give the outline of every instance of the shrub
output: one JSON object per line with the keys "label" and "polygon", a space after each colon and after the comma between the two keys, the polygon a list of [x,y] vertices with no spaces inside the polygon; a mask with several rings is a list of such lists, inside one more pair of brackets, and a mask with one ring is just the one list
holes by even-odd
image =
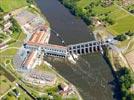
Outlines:
{"label": "shrub", "polygon": [[130,70],[126,68],[121,68],[123,69],[119,69],[121,70],[117,72],[118,80],[119,80],[119,84],[121,92],[122,100],[134,100],[134,94],[132,94],[129,90],[131,87],[133,83],[134,85],[134,81],[131,74]]}
{"label": "shrub", "polygon": [[132,36],[134,35],[134,32],[131,32],[129,31],[125,33],[125,35]]}
{"label": "shrub", "polygon": [[123,41],[127,39],[126,35],[122,34],[121,35],[117,35],[114,39],[119,41]]}
{"label": "shrub", "polygon": [[0,6],[0,12],[4,12],[4,11]]}

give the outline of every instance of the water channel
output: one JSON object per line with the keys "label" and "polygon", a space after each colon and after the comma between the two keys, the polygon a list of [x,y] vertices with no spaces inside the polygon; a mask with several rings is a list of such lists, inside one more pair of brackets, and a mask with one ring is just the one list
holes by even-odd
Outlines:
{"label": "water channel", "polygon": [[[65,61],[52,61],[54,60],[49,61],[58,72],[69,81],[75,85],[79,91],[82,96],[84,100],[114,100],[112,88],[113,86],[111,83],[114,79],[110,68],[103,58],[101,54],[97,53],[93,54],[90,54],[82,56],[81,56],[76,65],[70,64]],[[64,39],[65,43],[65,45],[83,42],[87,41],[94,40],[94,38],[89,29],[84,22],[80,19],[75,17],[76,16],[71,15],[67,8],[66,8],[57,0],[37,0],[37,4],[40,9],[47,19],[50,24],[51,28],[60,34],[60,36]],[[53,33],[51,34],[50,43],[57,44],[61,44],[61,42]]]}

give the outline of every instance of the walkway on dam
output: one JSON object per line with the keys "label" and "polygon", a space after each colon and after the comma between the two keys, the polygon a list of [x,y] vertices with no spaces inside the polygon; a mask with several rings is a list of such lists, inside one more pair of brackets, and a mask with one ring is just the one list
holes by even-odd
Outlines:
{"label": "walkway on dam", "polygon": [[32,44],[30,45],[31,44],[26,44],[25,47],[26,48],[33,50],[40,50],[44,51],[45,56],[46,55],[60,57],[64,57],[62,58],[69,56],[71,54],[78,54],[80,55],[89,53],[102,52],[103,52],[103,47],[107,47],[110,43],[111,42],[107,40],[105,41],[95,41],[85,42],[77,44],[70,45],[66,46],[62,46],[50,44],[37,44],[39,45],[35,44],[37,45]]}

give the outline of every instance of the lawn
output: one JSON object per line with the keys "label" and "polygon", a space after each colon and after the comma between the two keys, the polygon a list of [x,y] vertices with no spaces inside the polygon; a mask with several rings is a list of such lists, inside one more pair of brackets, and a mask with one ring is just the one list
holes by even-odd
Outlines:
{"label": "lawn", "polygon": [[22,46],[23,44],[24,39],[26,38],[26,34],[24,34],[23,32],[19,34],[17,33],[16,32],[17,35],[12,36],[13,39],[9,41],[12,41],[13,41],[15,39],[17,41],[12,43],[12,42],[11,43],[9,46],[10,47],[18,47],[18,48]]}
{"label": "lawn", "polygon": [[[20,94],[20,97],[19,95],[18,100],[30,100],[31,99],[22,89],[18,88],[16,88],[17,90]],[[14,92],[12,91],[10,92],[4,97],[2,97],[6,100],[16,100],[16,97]]]}
{"label": "lawn", "polygon": [[[121,34],[130,30],[130,31],[134,32],[134,16],[130,14],[126,11],[124,10],[116,4],[113,4],[113,5],[106,7],[102,7],[101,5],[95,6],[92,8],[93,11],[96,15],[98,17],[101,19],[103,19],[105,16],[105,14],[109,14],[108,15],[112,20],[114,20],[115,23],[112,25],[107,25],[107,30],[114,35],[116,35]],[[98,0],[80,0],[77,4],[79,5],[77,6],[83,8],[87,6],[92,2],[98,2]]]}
{"label": "lawn", "polygon": [[0,7],[3,7],[1,8],[5,11],[3,12],[8,12],[17,8],[19,8],[27,5],[27,4],[26,0],[0,0]]}
{"label": "lawn", "polygon": [[4,75],[0,75],[0,95],[1,95],[8,91],[11,87],[11,83]]}
{"label": "lawn", "polygon": [[[105,7],[99,6],[95,7],[93,10],[97,15],[98,16],[102,14],[108,13],[108,14],[112,19],[116,21],[117,20],[126,16],[128,16],[128,13],[120,9],[115,5],[112,5],[108,7],[103,8]],[[110,12],[110,13],[109,14],[109,12]]]}
{"label": "lawn", "polygon": [[107,29],[114,35],[116,35],[121,34],[130,30],[130,31],[134,32],[134,16],[129,15],[127,16],[122,18],[118,20],[117,21],[114,25],[108,26]]}
{"label": "lawn", "polygon": [[41,65],[36,67],[35,69],[40,70],[38,71],[48,72],[52,72],[52,71],[49,67],[49,66],[45,64],[41,64]]}
{"label": "lawn", "polygon": [[12,55],[15,55],[16,54],[18,49],[14,48],[10,48],[6,50],[1,53],[0,54],[1,55],[10,55],[8,56]]}

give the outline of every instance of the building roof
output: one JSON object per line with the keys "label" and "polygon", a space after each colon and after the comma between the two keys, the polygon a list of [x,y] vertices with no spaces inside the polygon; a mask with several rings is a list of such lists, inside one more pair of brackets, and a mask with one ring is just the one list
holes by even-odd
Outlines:
{"label": "building roof", "polygon": [[67,48],[68,47],[58,45],[48,44],[44,44],[46,45],[38,43],[34,44],[29,42],[28,44],[27,42],[27,45],[28,47],[33,46],[38,47],[36,48],[41,47],[48,49],[61,50],[65,50],[66,52]]}
{"label": "building roof", "polygon": [[37,55],[37,51],[34,51],[30,52],[30,53],[26,60],[24,61],[23,66],[29,67],[28,66],[32,67],[32,66],[35,61]]}
{"label": "building roof", "polygon": [[32,36],[28,42],[28,43],[32,44],[30,43],[35,44],[37,43],[38,44],[43,44],[45,42],[45,38],[47,34],[44,30],[40,30],[36,32],[32,35]]}
{"label": "building roof", "polygon": [[45,44],[45,47],[47,47],[55,49],[65,49],[66,51],[67,47],[59,45],[49,44]]}

